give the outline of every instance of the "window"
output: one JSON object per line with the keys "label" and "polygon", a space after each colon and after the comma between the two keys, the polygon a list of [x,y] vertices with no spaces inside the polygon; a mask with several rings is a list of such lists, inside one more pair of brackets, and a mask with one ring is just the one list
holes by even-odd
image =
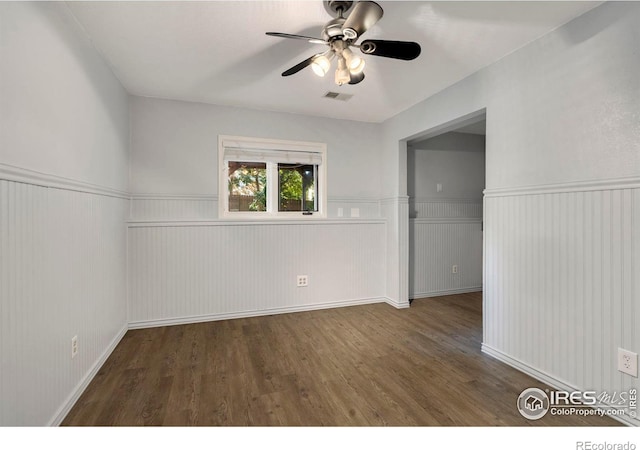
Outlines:
{"label": "window", "polygon": [[266,163],[242,162],[230,161],[228,164],[228,205],[229,211],[266,211]]}
{"label": "window", "polygon": [[233,218],[294,218],[325,217],[326,205],[326,145],[317,143],[282,141],[252,138],[219,136],[219,162],[221,169],[219,188],[220,217]]}

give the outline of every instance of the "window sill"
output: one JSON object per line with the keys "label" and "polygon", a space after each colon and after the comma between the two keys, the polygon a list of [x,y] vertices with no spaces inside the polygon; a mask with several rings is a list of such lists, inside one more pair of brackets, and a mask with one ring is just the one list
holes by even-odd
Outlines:
{"label": "window sill", "polygon": [[326,219],[326,215],[315,211],[313,214],[304,214],[301,212],[293,212],[277,213],[277,214],[265,212],[232,212],[230,213],[220,213],[219,220],[244,222],[245,221],[249,222],[260,221],[300,221],[319,220]]}

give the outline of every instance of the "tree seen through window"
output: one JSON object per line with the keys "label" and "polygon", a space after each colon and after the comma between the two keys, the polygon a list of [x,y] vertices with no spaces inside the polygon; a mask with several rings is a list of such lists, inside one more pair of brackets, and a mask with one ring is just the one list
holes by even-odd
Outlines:
{"label": "tree seen through window", "polygon": [[[267,191],[268,167],[266,163],[229,161],[229,175],[228,185],[229,193],[229,211],[267,211]],[[278,179],[278,210],[284,212],[288,211],[297,212],[317,212],[316,187],[316,166],[308,164],[290,164],[278,163],[277,167]]]}

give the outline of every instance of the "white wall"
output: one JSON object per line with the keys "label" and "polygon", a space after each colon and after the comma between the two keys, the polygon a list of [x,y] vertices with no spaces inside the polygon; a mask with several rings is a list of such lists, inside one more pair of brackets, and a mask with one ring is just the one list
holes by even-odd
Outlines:
{"label": "white wall", "polygon": [[[377,153],[380,135],[378,125],[168,100],[131,97],[132,129],[131,187],[133,194],[129,232],[129,265],[130,269],[129,314],[133,326],[149,326],[354,304],[385,300],[386,243],[384,238],[386,225],[380,218],[380,179],[383,168]],[[233,223],[217,221],[218,135],[231,135],[327,143],[328,216],[337,219],[339,207],[343,210],[342,219],[337,221]],[[310,282],[307,288],[296,288],[295,283],[298,274],[308,275]],[[352,208],[358,209],[358,219],[350,217]],[[253,255],[247,260],[238,255]]]}
{"label": "white wall", "polygon": [[127,94],[77,24],[64,4],[43,4],[36,2],[1,2],[0,7],[0,100],[0,157],[1,163],[124,191],[128,190],[129,115]]}
{"label": "white wall", "polygon": [[[396,170],[384,182],[383,195],[403,197],[406,184],[406,153],[399,152],[399,141],[486,108],[487,124],[487,163],[485,208],[485,313],[507,307],[509,313],[484,315],[484,349],[530,373],[558,385],[604,390],[620,386],[640,387],[638,379],[622,375],[616,370],[615,355],[618,346],[638,352],[638,287],[640,260],[638,227],[627,228],[628,214],[636,216],[636,200],[620,200],[619,196],[635,198],[640,182],[640,128],[637,123],[640,100],[640,61],[637,44],[640,39],[640,5],[634,2],[605,3],[573,21],[386,122],[383,129],[385,163]],[[618,265],[617,273],[599,293],[589,292],[589,299],[575,295],[589,275],[574,265],[578,245],[590,264],[589,270],[609,278],[609,255]],[[590,203],[584,226],[590,227],[582,243],[571,244],[575,223],[555,216],[553,212],[583,211],[580,201]],[[398,256],[408,244],[400,232],[408,227],[408,218],[397,214],[388,225],[390,232],[397,230]],[[408,269],[387,283],[390,296],[402,299],[407,293],[401,284],[408,276]],[[533,194],[539,208],[552,223],[540,224],[539,217],[524,213]],[[597,192],[610,206],[596,209],[595,198],[583,199],[581,192]],[[549,325],[560,310],[571,324],[564,328]],[[521,240],[508,240],[500,229],[523,234]],[[599,336],[587,347],[581,344],[583,338],[592,332]],[[539,269],[554,267],[553,274],[527,270],[532,263]],[[540,357],[532,357],[528,346],[534,345]],[[538,318],[540,327],[531,327],[532,316]],[[610,318],[593,325],[601,313]],[[582,347],[582,357],[576,358],[572,352]],[[528,255],[538,255],[534,261],[523,259]],[[558,195],[567,193],[558,205]],[[617,322],[626,324],[622,329],[616,327]],[[621,255],[618,248],[630,249]],[[508,195],[508,200],[493,200]],[[492,267],[509,270],[488,270]]]}
{"label": "white wall", "polygon": [[[127,95],[79,28],[63,3],[2,2],[0,6],[0,215],[0,426],[58,424],[126,330],[126,218],[128,211],[128,168],[129,117]],[[71,337],[78,335],[80,353],[71,359]]]}
{"label": "white wall", "polygon": [[327,143],[328,175],[328,199],[352,199],[377,200],[380,196],[379,180],[382,170],[381,160],[376,157],[380,134],[378,125],[297,115],[168,100],[131,97],[132,126],[131,191],[135,194],[156,194],[217,196],[218,153],[218,135],[232,135]]}
{"label": "white wall", "polygon": [[[419,150],[411,149],[408,154],[408,194],[411,198],[472,199],[481,199],[485,181],[485,156],[483,152],[454,151],[430,149]],[[438,183],[442,189],[439,193],[436,188]]]}
{"label": "white wall", "polygon": [[[636,177],[640,168],[640,130],[637,125],[637,106],[640,101],[639,79],[635,74],[640,63],[636,53],[639,30],[633,27],[640,7],[636,2],[615,2],[600,6],[562,27],[385,122],[383,132],[388,164],[399,164],[398,141],[487,107],[487,189],[542,185],[578,181]],[[395,175],[384,178],[383,195],[405,195],[406,180]]]}
{"label": "white wall", "polygon": [[[411,145],[408,150],[407,159],[407,194],[414,199],[424,198],[435,199],[475,199],[480,200],[485,186],[485,149],[484,136],[451,132]],[[437,184],[441,184],[442,189],[439,193],[436,188]]]}
{"label": "white wall", "polygon": [[[409,224],[410,247],[409,256],[409,298],[419,298],[482,290],[482,194],[485,182],[485,136],[453,132],[448,132],[429,139],[411,143],[407,155],[407,175],[410,219]],[[452,272],[452,265],[457,265],[457,273]],[[437,183],[442,186],[441,192],[437,192]]]}

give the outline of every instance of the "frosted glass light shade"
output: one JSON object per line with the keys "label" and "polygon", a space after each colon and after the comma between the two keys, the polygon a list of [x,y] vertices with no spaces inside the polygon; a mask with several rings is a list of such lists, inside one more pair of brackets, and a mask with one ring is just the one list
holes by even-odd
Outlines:
{"label": "frosted glass light shade", "polygon": [[347,67],[350,72],[355,75],[360,73],[364,70],[365,62],[361,57],[355,55],[349,48],[345,48],[342,53],[342,56],[345,58]]}
{"label": "frosted glass light shade", "polygon": [[329,70],[330,66],[330,60],[324,55],[319,55],[314,58],[311,64],[312,69],[316,75],[321,76],[319,77],[324,77]]}

